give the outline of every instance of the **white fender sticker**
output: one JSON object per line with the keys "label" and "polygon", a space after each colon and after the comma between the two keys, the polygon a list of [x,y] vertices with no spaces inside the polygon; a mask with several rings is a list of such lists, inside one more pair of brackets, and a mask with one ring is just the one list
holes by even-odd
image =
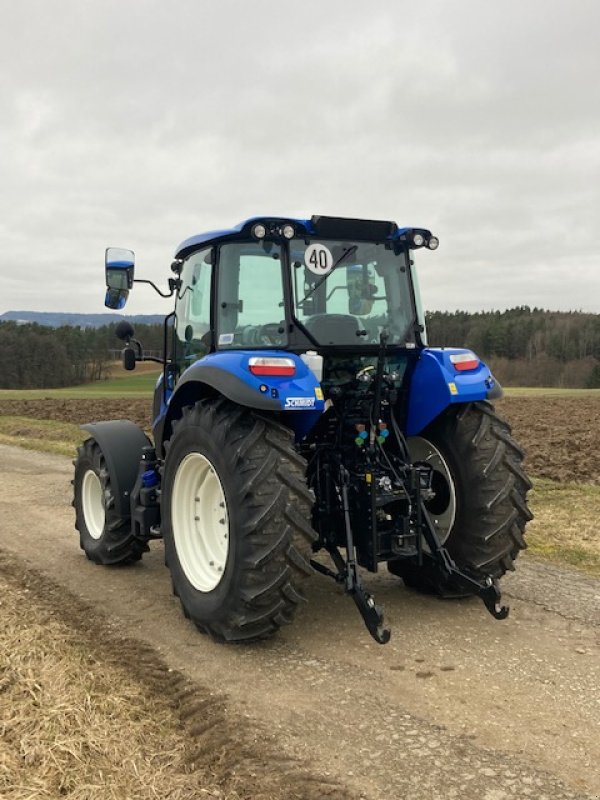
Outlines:
{"label": "white fender sticker", "polygon": [[288,397],[286,399],[284,408],[287,409],[314,408],[315,406],[315,398],[311,397]]}

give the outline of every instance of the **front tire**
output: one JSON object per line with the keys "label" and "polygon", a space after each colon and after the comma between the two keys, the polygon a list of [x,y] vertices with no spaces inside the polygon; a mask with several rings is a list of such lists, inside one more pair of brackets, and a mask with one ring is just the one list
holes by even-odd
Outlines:
{"label": "front tire", "polygon": [[128,564],[139,560],[148,549],[147,545],[133,536],[130,519],[122,517],[117,513],[111,479],[105,457],[99,444],[92,438],[85,441],[78,449],[78,454],[75,463],[74,489],[75,527],[79,531],[80,545],[88,559],[97,564],[106,565]]}
{"label": "front tire", "polygon": [[223,641],[247,641],[266,638],[291,621],[304,597],[301,585],[312,572],[309,562],[314,532],[309,524],[312,499],[304,480],[305,462],[294,450],[290,431],[281,425],[218,397],[184,408],[182,418],[174,423],[174,432],[168,443],[162,485],[162,523],[167,563],[171,572],[174,590],[179,597],[185,614],[202,630]]}
{"label": "front tire", "polygon": [[[497,415],[491,403],[482,401],[448,409],[416,439],[414,448],[420,454],[429,452],[439,489],[430,512],[439,538],[459,567],[477,580],[490,576],[496,579],[514,568],[514,562],[520,551],[526,547],[524,536],[525,525],[533,517],[527,505],[527,493],[532,485],[522,468],[523,454],[512,438],[509,424]],[[451,578],[444,578],[427,557],[422,568],[407,560],[394,560],[387,563],[389,571],[401,577],[409,587],[440,594],[463,595],[468,594],[460,583]]]}

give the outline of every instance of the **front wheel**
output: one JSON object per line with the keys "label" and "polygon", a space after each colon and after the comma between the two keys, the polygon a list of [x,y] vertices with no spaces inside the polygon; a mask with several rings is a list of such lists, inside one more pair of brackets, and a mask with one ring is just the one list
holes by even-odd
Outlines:
{"label": "front wheel", "polygon": [[128,564],[139,560],[148,549],[147,545],[132,535],[130,518],[121,517],[117,511],[111,478],[104,454],[99,444],[93,439],[88,439],[79,447],[75,467],[73,504],[76,516],[75,525],[80,537],[80,546],[84,551],[88,559],[95,563],[105,565]]}
{"label": "front wheel", "polygon": [[201,629],[219,640],[240,641],[266,638],[291,621],[299,605],[304,599],[302,585],[312,569],[309,563],[314,532],[309,523],[312,499],[304,481],[305,461],[294,451],[290,431],[277,423],[220,398],[200,402],[184,409],[182,418],[175,423],[173,435],[168,443],[162,485],[162,523],[167,563],[171,572],[174,590],[180,599],[185,613]]}
{"label": "front wheel", "polygon": [[[407,440],[412,461],[428,464],[432,468],[434,496],[425,503],[439,538],[460,568],[477,579],[501,577],[506,571],[514,569],[513,563],[521,549],[525,549],[524,531],[526,523],[533,518],[525,500],[531,484],[522,468],[523,453],[512,439],[510,425],[496,414],[492,405],[482,401],[448,409],[419,436]],[[465,593],[463,587],[450,577],[444,579],[427,557],[422,568],[407,560],[394,560],[387,563],[389,571],[403,578],[409,587],[445,594]]]}

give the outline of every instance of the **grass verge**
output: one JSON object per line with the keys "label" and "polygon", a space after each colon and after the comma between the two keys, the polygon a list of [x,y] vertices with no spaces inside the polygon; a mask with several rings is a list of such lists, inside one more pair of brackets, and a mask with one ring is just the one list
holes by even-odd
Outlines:
{"label": "grass verge", "polygon": [[76,424],[47,420],[41,420],[17,416],[0,416],[0,443],[20,446],[28,449],[66,456],[73,457],[78,446],[89,435]]}
{"label": "grass verge", "polygon": [[591,573],[600,576],[600,534],[597,521],[600,517],[600,486],[588,484],[559,483],[545,479],[536,479],[530,498],[530,504],[536,518],[527,527],[527,540],[530,552],[582,568]]}
{"label": "grass verge", "polygon": [[0,628],[0,716],[2,723],[0,742],[0,796],[6,800],[65,797],[89,800],[104,798],[139,800],[150,798],[226,797],[225,793],[209,783],[208,776],[189,770],[184,732],[175,713],[168,703],[112,659],[108,660],[88,649],[85,642],[49,610],[39,606],[29,589],[16,585],[0,573],[2,624]]}
{"label": "grass verge", "polygon": [[117,621],[107,619],[46,576],[25,566],[19,559],[0,550],[0,601],[2,620],[0,631],[0,797],[4,800],[158,800],[195,800],[215,798],[222,800],[355,800],[355,795],[283,751],[278,735],[229,707],[226,697],[210,687],[194,683],[165,663],[150,645],[123,635]]}

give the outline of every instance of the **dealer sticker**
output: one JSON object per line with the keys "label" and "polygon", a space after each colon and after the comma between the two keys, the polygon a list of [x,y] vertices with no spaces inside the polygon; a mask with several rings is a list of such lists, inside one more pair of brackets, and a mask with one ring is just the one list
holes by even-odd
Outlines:
{"label": "dealer sticker", "polygon": [[305,265],[309,271],[316,275],[321,276],[326,275],[332,270],[334,262],[332,253],[326,246],[320,243],[313,243],[307,247],[304,256]]}
{"label": "dealer sticker", "polygon": [[284,409],[296,409],[315,408],[315,398],[311,397],[288,397],[286,399]]}

